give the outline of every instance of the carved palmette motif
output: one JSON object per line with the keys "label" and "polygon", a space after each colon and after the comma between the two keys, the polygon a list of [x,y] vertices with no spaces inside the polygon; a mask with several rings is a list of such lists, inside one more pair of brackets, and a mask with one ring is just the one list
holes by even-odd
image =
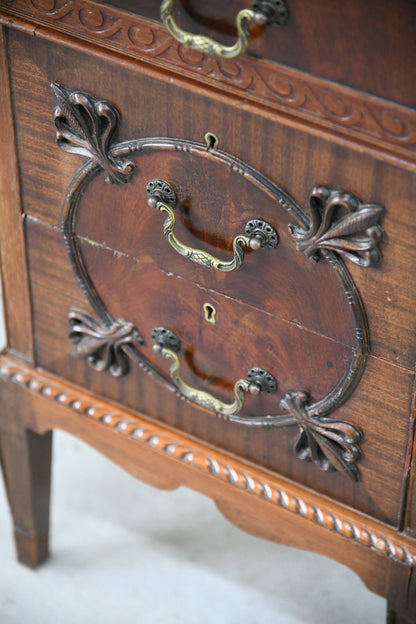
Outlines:
{"label": "carved palmette motif", "polygon": [[70,326],[70,332],[69,337],[73,344],[73,355],[77,357],[86,358],[91,367],[99,371],[108,371],[113,375],[117,377],[127,374],[130,367],[130,359],[127,349],[129,347],[138,349],[143,341],[137,329],[132,323],[119,318],[108,324],[99,321],[83,311],[72,309],[69,314],[68,318]]}
{"label": "carved palmette motif", "polygon": [[358,472],[356,464],[361,455],[360,446],[362,435],[359,429],[350,423],[325,417],[315,418],[308,411],[308,404],[309,398],[305,392],[288,392],[280,404],[285,408],[295,417],[300,429],[300,433],[295,446],[295,450],[298,457],[304,460],[313,462],[325,471],[341,470],[354,480],[358,480]]}
{"label": "carved palmette motif", "polygon": [[[357,385],[363,372],[368,351],[367,323],[362,303],[353,281],[341,257],[348,259],[362,267],[373,267],[381,262],[382,221],[384,209],[376,204],[366,204],[352,193],[327,186],[315,186],[310,195],[310,212],[303,211],[287,194],[254,170],[227,154],[217,150],[210,153],[221,162],[268,185],[280,200],[298,219],[298,223],[290,226],[293,241],[301,253],[315,261],[328,262],[341,280],[355,326],[355,343],[347,370],[336,386],[323,398],[315,402],[302,388],[295,388],[286,393],[276,408],[278,413],[265,416],[248,416],[235,413],[221,415],[226,420],[250,426],[284,427],[296,425],[300,431],[293,448],[299,458],[313,463],[324,471],[339,471],[356,481],[359,477],[357,463],[360,457],[361,432],[354,424],[333,418],[332,413],[347,400]],[[207,153],[205,145],[180,139],[139,139],[117,144],[110,143],[120,116],[111,104],[80,91],[70,91],[54,83],[53,87],[57,100],[55,118],[58,145],[66,151],[84,155],[90,159],[76,175],[65,200],[62,219],[62,229],[74,271],[98,318],[79,310],[69,312],[70,332],[74,356],[85,358],[94,369],[118,376],[127,374],[131,360],[135,361],[148,372],[154,372],[166,383],[173,383],[164,373],[145,359],[140,350],[144,341],[136,327],[125,319],[113,319],[101,301],[85,267],[75,234],[76,214],[80,193],[101,168],[106,172],[107,181],[120,184],[129,180],[135,165],[128,158],[130,154],[147,148],[170,149]],[[282,379],[285,371],[276,371]]]}
{"label": "carved palmette motif", "polygon": [[57,83],[51,85],[57,101],[55,112],[55,123],[57,131],[56,137],[58,145],[65,151],[82,155],[91,158],[106,171],[106,181],[118,184],[126,182],[134,171],[134,163],[124,158],[115,158],[110,150],[111,141],[119,120],[119,114],[116,108],[107,102],[80,91],[69,91]]}
{"label": "carved palmette motif", "polygon": [[353,194],[326,186],[315,186],[310,195],[310,203],[311,223],[309,229],[305,229],[296,225],[291,225],[290,229],[300,251],[317,261],[322,257],[321,250],[325,249],[334,251],[362,267],[375,266],[381,261],[380,243],[383,235],[381,224],[384,213],[384,208],[377,204],[366,204]]}

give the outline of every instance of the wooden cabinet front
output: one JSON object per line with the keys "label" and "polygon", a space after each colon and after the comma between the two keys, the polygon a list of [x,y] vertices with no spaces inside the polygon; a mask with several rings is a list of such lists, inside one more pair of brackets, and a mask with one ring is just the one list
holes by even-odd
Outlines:
{"label": "wooden cabinet front", "polygon": [[[94,71],[90,71],[91,57],[82,51],[12,31],[10,39],[17,134],[21,166],[37,365],[106,397],[335,498],[392,525],[398,525],[411,400],[415,290],[411,281],[414,229],[410,217],[415,176],[386,155],[368,153],[352,143],[343,146],[339,138],[277,116],[248,103],[238,104],[229,96],[125,62],[119,66],[104,56],[94,58]],[[117,164],[133,162],[135,169],[125,185],[105,183],[106,172],[90,160],[77,172],[83,160],[58,148],[54,140],[52,81],[61,85],[70,93],[78,93],[78,111],[88,93],[94,103],[105,99],[122,113],[112,141]],[[274,248],[246,249],[239,270],[223,272],[190,260],[173,249],[162,232],[166,215],[148,206],[147,186],[154,178],[170,183],[177,196],[175,234],[182,244],[229,263],[233,257],[232,240],[253,220],[263,220],[276,231]],[[233,401],[234,384],[257,366],[276,379],[276,391],[247,396],[241,412],[220,418],[211,410],[179,395],[169,377],[169,362],[153,351],[152,330],[164,326],[180,338],[180,375],[186,384],[229,405]],[[79,311],[87,319],[89,343],[78,348],[99,368],[109,351],[88,351],[103,321],[122,319],[135,327],[136,361],[124,353],[125,336],[115,345],[129,361],[129,374],[116,377],[71,355],[68,314],[79,320]],[[324,238],[339,241],[320,250],[300,245],[293,226],[305,234],[316,226]],[[407,274],[408,288],[405,298],[400,284]],[[67,124],[70,115],[57,100]],[[311,217],[315,206],[317,225]]]}
{"label": "wooden cabinet front", "polygon": [[[0,0],[1,216],[0,251],[9,345],[0,356],[0,448],[14,522],[19,559],[34,568],[47,554],[48,506],[52,429],[60,428],[75,434],[138,477],[161,488],[188,486],[210,496],[229,519],[251,533],[335,557],[359,573],[371,589],[388,598],[388,621],[413,624],[415,608],[415,519],[414,420],[416,289],[414,278],[416,225],[414,217],[416,140],[415,93],[410,77],[415,58],[415,3],[405,0],[396,2],[324,1],[316,5],[294,0],[231,0],[227,3],[180,0],[115,0],[110,4],[93,0]],[[279,27],[262,18],[273,9],[283,20]]]}

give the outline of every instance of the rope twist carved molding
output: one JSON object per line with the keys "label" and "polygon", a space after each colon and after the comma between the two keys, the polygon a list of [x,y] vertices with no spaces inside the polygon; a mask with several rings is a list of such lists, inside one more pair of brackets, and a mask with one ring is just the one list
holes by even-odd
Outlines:
{"label": "rope twist carved molding", "polygon": [[26,16],[40,23],[51,24],[61,30],[143,59],[156,59],[158,63],[187,71],[235,88],[280,110],[295,110],[297,115],[340,130],[344,128],[361,138],[365,137],[393,145],[409,157],[416,158],[416,113],[410,109],[369,95],[364,99],[362,94],[356,95],[352,90],[280,65],[271,61],[260,59],[253,59],[246,55],[237,60],[222,60],[188,49],[174,40],[164,26],[110,7],[98,6],[88,0],[5,0],[4,5],[8,12]]}
{"label": "rope twist carved molding", "polygon": [[404,565],[411,566],[416,565],[416,547],[379,529],[370,529],[343,517],[292,492],[286,487],[259,477],[248,469],[243,468],[241,463],[222,456],[216,458],[214,452],[206,453],[198,449],[192,448],[192,444],[182,437],[127,413],[111,408],[108,404],[61,384],[56,380],[40,374],[35,370],[20,366],[3,355],[0,359],[0,379],[6,382],[10,382],[23,389],[52,402],[67,407],[80,416],[102,424],[117,433],[125,436],[139,444],[150,446],[155,451],[173,458],[199,471],[246,492],[250,495],[282,508],[306,520],[335,533],[363,547],[368,548]]}

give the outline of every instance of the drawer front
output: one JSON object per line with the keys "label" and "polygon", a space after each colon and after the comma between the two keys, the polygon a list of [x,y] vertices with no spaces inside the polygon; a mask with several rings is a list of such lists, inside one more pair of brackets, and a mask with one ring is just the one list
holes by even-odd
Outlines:
{"label": "drawer front", "polygon": [[[316,5],[298,0],[289,0],[278,4],[277,12],[281,15],[282,5],[286,7],[288,16],[282,25],[269,25],[264,28],[252,26],[247,52],[250,57],[271,60],[344,85],[410,106],[416,106],[416,89],[409,89],[406,67],[411,63],[416,63],[416,45],[414,34],[416,27],[416,7],[414,3],[403,0],[395,2],[393,12],[391,3],[385,0],[364,2],[357,0],[347,3],[337,0],[325,0]],[[179,0],[174,3],[174,17],[179,25],[190,32],[209,36],[222,43],[232,45],[236,40],[236,17],[239,11],[253,7],[251,0],[235,0],[225,3],[218,0],[207,3],[202,0]],[[395,67],[393,72],[380,72],[380,53],[389,67]],[[133,11],[137,10],[129,0],[121,0]],[[156,8],[152,9],[152,17],[157,19]],[[262,4],[258,2],[254,5],[258,8]]]}
{"label": "drawer front", "polygon": [[[162,139],[161,144],[152,139],[140,144],[139,150],[128,156],[136,167],[129,183],[121,187],[104,183],[105,173],[92,177],[77,204],[75,217],[71,208],[72,198],[65,204],[66,220],[71,221],[76,218],[73,231],[80,237],[95,241],[143,263],[149,264],[198,284],[208,290],[219,292],[269,314],[278,314],[281,319],[308,331],[331,338],[351,347],[355,344],[354,325],[339,271],[333,269],[329,263],[315,263],[296,249],[296,241],[289,228],[305,216],[288,196],[259,173],[220,151],[209,150],[206,146],[185,141]],[[159,178],[169,182],[175,198],[167,200],[167,211],[158,212],[148,206],[150,190],[146,190],[148,184]],[[257,232],[264,246],[255,251],[248,245],[233,247],[234,238]],[[164,233],[167,227],[170,233],[170,240]]]}
{"label": "drawer front", "polygon": [[[12,63],[28,242],[38,365],[98,392],[328,494],[394,524],[397,518],[413,373],[405,368],[413,359],[413,345],[407,338],[409,309],[400,310],[396,334],[389,320],[380,328],[387,288],[395,298],[400,290],[394,285],[398,270],[410,271],[411,256],[394,255],[394,233],[407,222],[407,189],[399,209],[392,199],[400,181],[414,182],[408,171],[349,146],[345,147],[303,128],[293,127],[247,106],[237,110],[231,103],[175,84],[175,95],[170,81],[97,60],[93,77],[88,70],[88,60],[81,51],[70,51],[39,39],[34,42],[16,33],[11,39]],[[380,268],[365,268],[349,263],[347,267],[360,289],[370,327],[372,352],[357,388],[336,413],[337,420],[357,428],[364,436],[357,484],[340,472],[324,473],[325,461],[302,462],[293,450],[297,440],[297,454],[308,460],[308,442],[295,426],[258,427],[220,420],[209,410],[181,400],[172,391],[172,386],[132,364],[129,375],[119,378],[91,369],[86,361],[71,358],[67,320],[71,307],[96,317],[97,310],[78,287],[59,226],[59,205],[66,211],[71,193],[77,197],[77,227],[66,234],[81,251],[84,275],[88,275],[104,308],[112,318],[122,317],[136,325],[144,341],[140,348],[146,356],[146,368],[169,371],[161,356],[152,352],[151,330],[160,325],[175,331],[185,346],[181,361],[185,382],[230,403],[233,384],[252,366],[263,367],[277,378],[279,388],[274,396],[247,396],[246,412],[263,418],[272,412],[271,406],[293,391],[312,395],[318,401],[336,387],[357,347],[357,324],[352,307],[360,308],[360,297],[354,297],[331,263],[309,260],[288,230],[299,202],[308,214],[311,188],[320,183],[351,191],[372,204],[383,203],[386,209],[384,255]],[[192,151],[179,149],[131,150],[136,169],[124,187],[108,186],[99,172],[84,187],[75,176],[78,157],[61,152],[55,144],[50,120],[54,102],[48,85],[53,80],[72,87],[81,76],[83,90],[114,101],[122,112],[121,138],[178,137],[199,147]],[[230,254],[229,240],[246,218],[261,217],[274,225],[279,235],[279,246],[249,253],[241,269],[232,274],[216,272],[175,255],[161,233],[161,216],[147,205],[146,186],[151,178],[167,175],[179,198],[178,236],[194,247],[205,247],[218,256]],[[218,155],[200,147],[206,131],[215,132],[225,153],[245,163],[246,171],[260,170],[255,184],[238,170],[218,174]],[[289,193],[291,211],[276,201],[276,187]],[[218,314],[215,325],[205,317],[207,303]],[[200,203],[213,185],[215,202]],[[28,104],[33,107],[31,125],[26,124]],[[411,224],[403,233],[401,242],[412,234]],[[279,277],[278,257],[284,270]],[[103,90],[103,75],[110,81]],[[264,174],[271,183],[266,190]]]}
{"label": "drawer front", "polygon": [[[27,224],[36,352],[40,366],[81,386],[174,427],[185,431],[196,437],[285,476],[394,525],[398,523],[400,494],[408,429],[409,399],[412,389],[413,375],[378,358],[370,357],[360,383],[350,398],[334,415],[357,426],[363,433],[362,456],[358,464],[360,478],[356,483],[340,472],[326,473],[313,464],[298,459],[294,449],[298,436],[297,430],[292,427],[252,427],[218,418],[210,412],[178,398],[170,387],[144,372],[142,368],[132,365],[129,374],[120,378],[93,370],[84,359],[72,357],[67,325],[68,309],[75,307],[94,314],[88,305],[68,264],[68,258],[60,231],[28,218]],[[214,378],[215,394],[229,401],[232,393]],[[257,397],[249,397],[252,409]],[[201,384],[201,375],[197,374],[198,384]]]}

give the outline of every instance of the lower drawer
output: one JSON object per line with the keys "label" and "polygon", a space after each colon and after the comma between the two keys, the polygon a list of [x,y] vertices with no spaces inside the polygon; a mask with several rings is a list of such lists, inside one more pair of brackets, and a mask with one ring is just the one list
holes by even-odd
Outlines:
{"label": "lower drawer", "polygon": [[[178,80],[114,57],[94,57],[94,72],[90,71],[92,55],[81,46],[73,48],[14,32],[9,41],[23,203],[26,222],[37,364],[71,381],[276,472],[282,474],[393,525],[399,524],[402,478],[404,474],[413,379],[416,289],[412,278],[415,258],[414,173],[408,166],[382,154],[371,153],[318,130],[272,115],[267,111]],[[219,137],[221,150],[233,157],[229,178],[246,180],[249,176],[242,163],[268,177],[270,198],[275,184],[283,189],[281,197],[290,218],[278,223],[280,242],[277,252],[285,251],[305,268],[304,282],[289,279],[273,280],[262,291],[263,300],[254,301],[250,287],[262,273],[247,270],[236,277],[182,264],[168,248],[144,244],[155,215],[142,211],[147,176],[142,180],[143,159],[138,158],[133,184],[109,188],[98,174],[86,188],[73,181],[80,160],[56,147],[52,118],[55,103],[49,83],[54,82],[112,101],[123,115],[118,138],[125,141],[146,137],[179,138],[175,150],[180,154],[186,142],[200,143],[208,130]],[[313,230],[311,214],[325,221],[310,192],[316,184],[345,190],[369,203],[337,220],[342,201],[335,211],[334,224],[348,238],[352,222],[368,223],[361,208],[379,204],[385,206],[383,258],[379,268],[363,268],[347,259],[349,273],[332,272],[331,262],[314,264],[296,246],[287,231],[296,201],[304,210],[304,227]],[[113,318],[123,317],[139,326],[148,369],[161,368],[164,374],[151,377],[143,367],[131,365],[130,374],[118,378],[91,368],[85,360],[72,358],[67,314],[75,307],[82,311],[94,334],[94,323],[85,314],[95,314],[74,276],[84,262],[98,295]],[[152,352],[151,331],[158,326],[176,330],[186,349],[181,361],[183,380],[191,386],[214,394],[229,403],[233,384],[252,367],[261,367],[276,377],[279,387],[273,396],[247,397],[247,406],[261,421],[224,420],[215,416],[215,411],[179,398],[170,382],[167,363]],[[252,196],[241,194],[241,201],[227,201],[221,210],[199,209],[192,188],[216,187],[211,174],[192,170],[191,183],[179,182],[181,232],[197,245],[201,238],[198,225],[203,216],[206,231],[202,237],[213,253],[224,251],[222,229],[225,213],[234,226]],[[331,387],[335,396],[341,371],[346,371],[367,329],[365,321],[351,325],[352,314],[368,318],[369,334],[359,365],[368,360],[357,385],[338,409],[318,422],[306,411],[300,391],[323,398]],[[91,210],[80,231],[66,233],[70,240],[73,233],[85,253],[74,271],[65,248],[59,213],[69,190],[84,204],[81,215]],[[297,303],[313,276],[319,274],[320,289],[309,307],[310,315],[297,319]],[[287,419],[268,421],[271,405],[289,396],[292,401]],[[226,312],[217,318],[224,331],[215,333],[204,314],[219,308]],[[346,478],[344,469],[332,473],[322,468],[356,466],[358,481]],[[258,201],[255,216],[272,213],[268,203]],[[179,158],[169,165],[169,172],[187,172]],[[123,201],[136,193],[136,180],[143,190],[133,203]],[[248,288],[243,289],[244,276],[250,276]],[[300,360],[292,359],[291,352],[302,353]],[[173,282],[181,285],[167,296]],[[267,259],[258,263],[267,273]],[[254,266],[253,252],[246,266]],[[194,344],[207,347],[196,352]]]}
{"label": "lower drawer", "polygon": [[[129,375],[119,378],[93,370],[84,359],[72,358],[67,318],[69,309],[75,307],[92,313],[76,281],[69,262],[61,233],[44,224],[29,218],[27,222],[27,233],[36,349],[38,365],[96,393],[189,433],[212,444],[286,476],[393,525],[397,525],[400,513],[401,482],[404,470],[413,377],[410,373],[376,357],[370,357],[360,383],[351,397],[336,413],[337,418],[354,423],[363,432],[362,456],[358,463],[360,478],[356,483],[340,472],[324,472],[313,463],[303,461],[296,456],[295,447],[300,432],[297,426],[255,427],[218,418],[210,411],[178,398],[172,388],[157,377],[132,364]],[[105,264],[107,276],[112,272],[116,284],[118,275],[125,275],[126,271],[119,268],[124,262],[109,250],[100,250],[101,262]],[[130,310],[141,307],[142,293],[138,289],[127,297]],[[222,385],[220,379],[211,379],[211,386],[225,398],[231,394],[228,385]],[[218,350],[212,354],[221,368],[224,352]],[[117,298],[115,312],[126,310],[122,298]],[[158,321],[169,310],[160,306]],[[202,383],[197,370],[194,366],[195,383]],[[138,275],[131,266],[132,285]],[[151,344],[145,322],[147,347]],[[268,335],[268,340],[273,346],[273,336]],[[89,252],[95,253],[93,245]]]}

